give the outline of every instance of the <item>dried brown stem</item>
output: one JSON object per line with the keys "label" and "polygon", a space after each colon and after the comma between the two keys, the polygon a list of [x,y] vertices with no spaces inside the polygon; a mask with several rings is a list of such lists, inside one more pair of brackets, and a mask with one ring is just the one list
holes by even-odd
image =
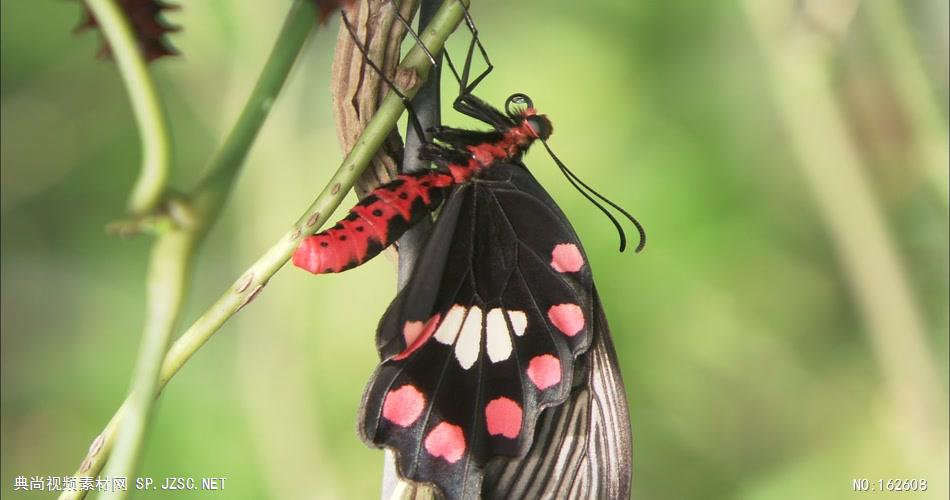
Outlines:
{"label": "dried brown stem", "polygon": [[[339,142],[345,154],[351,150],[389,88],[381,76],[365,63],[365,58],[355,43],[361,44],[373,62],[385,72],[388,78],[395,80],[401,45],[406,33],[405,27],[395,17],[392,3],[387,0],[361,0],[344,9],[355,29],[358,41],[354,40],[348,29],[341,22],[334,58],[331,92]],[[362,197],[378,185],[388,182],[396,175],[403,153],[403,143],[398,131],[394,129],[387,138],[382,148],[357,182],[355,188],[358,196]],[[404,0],[399,7],[404,18],[411,19],[417,8],[418,0]]]}

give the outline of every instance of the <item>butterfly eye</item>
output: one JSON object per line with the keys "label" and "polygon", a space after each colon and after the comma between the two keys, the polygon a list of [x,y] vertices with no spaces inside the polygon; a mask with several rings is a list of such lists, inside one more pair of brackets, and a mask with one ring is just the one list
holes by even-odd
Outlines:
{"label": "butterfly eye", "polygon": [[534,115],[526,118],[526,121],[537,137],[545,141],[552,134],[552,127],[550,121],[543,115]]}
{"label": "butterfly eye", "polygon": [[533,102],[526,94],[517,93],[512,95],[506,100],[505,107],[506,112],[508,115],[513,117],[519,115],[521,110],[525,108],[533,108]]}

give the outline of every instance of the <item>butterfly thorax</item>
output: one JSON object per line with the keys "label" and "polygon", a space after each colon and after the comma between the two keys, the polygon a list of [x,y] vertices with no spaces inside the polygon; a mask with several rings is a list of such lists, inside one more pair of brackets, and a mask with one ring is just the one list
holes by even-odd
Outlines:
{"label": "butterfly thorax", "polygon": [[528,108],[521,111],[514,119],[512,125],[497,131],[497,135],[490,140],[458,146],[454,149],[468,161],[448,163],[446,167],[456,183],[461,184],[469,181],[483,171],[501,162],[511,162],[518,161],[537,139],[541,138],[540,132],[536,127],[537,120],[548,120],[542,115],[538,115],[535,109]]}

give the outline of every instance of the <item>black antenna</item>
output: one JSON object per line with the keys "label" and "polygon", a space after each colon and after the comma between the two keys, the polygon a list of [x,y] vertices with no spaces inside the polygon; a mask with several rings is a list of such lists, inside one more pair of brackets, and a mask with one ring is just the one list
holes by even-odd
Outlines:
{"label": "black antenna", "polygon": [[[601,200],[625,216],[636,228],[639,234],[639,243],[635,250],[638,254],[645,247],[646,241],[646,234],[644,229],[638,220],[621,207],[596,191],[584,182],[575,174],[558,158],[544,139],[540,140],[549,154],[558,166],[561,171],[573,186],[583,195],[603,212],[607,215],[616,228],[620,237],[620,251],[623,252],[626,247],[626,236],[621,226],[615,217],[602,205],[591,197],[590,194],[597,198]],[[585,188],[591,194],[585,192]]]}

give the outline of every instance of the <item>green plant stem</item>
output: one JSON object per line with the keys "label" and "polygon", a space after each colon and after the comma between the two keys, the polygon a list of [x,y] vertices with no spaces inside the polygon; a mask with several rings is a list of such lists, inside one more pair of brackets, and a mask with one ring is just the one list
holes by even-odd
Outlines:
{"label": "green plant stem", "polygon": [[[290,230],[286,233],[253,264],[242,275],[219,299],[196,320],[168,350],[161,365],[157,388],[150,396],[156,397],[169,381],[204,343],[231,317],[258,294],[273,274],[287,262],[302,239],[322,225],[343,199],[353,183],[373,157],[404,110],[401,98],[390,92],[328,184]],[[138,397],[134,389],[91,447],[76,476],[95,477],[109,456],[116,441],[116,431],[131,413],[129,409],[132,403]],[[420,37],[432,52],[440,50],[446,39],[462,19],[464,11],[460,2],[450,1],[443,6]],[[415,46],[400,64],[401,71],[414,72],[419,76],[412,87],[402,90],[409,97],[414,96],[429,70],[429,62],[424,52]],[[68,491],[59,496],[61,500],[83,498],[85,491]],[[224,200],[225,196],[208,196],[209,200]],[[216,186],[216,182],[202,182],[200,186]],[[295,4],[314,3],[307,0],[298,0]],[[217,213],[214,209],[204,213]]]}
{"label": "green plant stem", "polygon": [[[126,416],[120,423],[113,456],[105,472],[105,477],[133,477],[138,468],[154,406],[154,398],[149,396],[155,392],[162,359],[178,320],[186,291],[188,278],[198,240],[193,232],[176,228],[159,235],[152,249],[147,280],[147,307],[145,324],[131,391],[126,404]],[[125,497],[129,491],[118,490],[103,493],[101,499],[120,499]]]}
{"label": "green plant stem", "polygon": [[214,220],[230,193],[237,175],[262,125],[269,113],[276,99],[316,21],[317,16],[314,0],[296,0],[291,7],[281,31],[257,82],[241,113],[223,145],[218,149],[202,179],[190,197],[193,209],[197,212],[199,222],[209,222]]}
{"label": "green plant stem", "polygon": [[128,204],[129,212],[136,215],[148,213],[157,207],[165,193],[171,154],[171,146],[165,114],[146,63],[142,56],[137,42],[123,13],[113,0],[85,0],[104,36],[116,61],[129,96],[140,134],[142,149],[142,163],[139,177],[134,186]]}
{"label": "green plant stem", "polygon": [[[187,288],[187,278],[200,243],[218,217],[249,150],[286,78],[315,23],[316,14],[313,1],[297,0],[292,6],[272,52],[250,97],[227,139],[213,158],[203,179],[186,200],[167,200],[171,214],[183,213],[172,227],[160,233],[152,251],[147,282],[147,310],[143,338],[130,394],[122,408],[123,417],[110,421],[107,446],[115,449],[105,473],[105,477],[133,477],[137,469],[155,400],[162,361],[177,323]],[[111,500],[125,498],[127,490],[103,493],[102,498]],[[102,467],[102,461],[84,461],[83,466]]]}

